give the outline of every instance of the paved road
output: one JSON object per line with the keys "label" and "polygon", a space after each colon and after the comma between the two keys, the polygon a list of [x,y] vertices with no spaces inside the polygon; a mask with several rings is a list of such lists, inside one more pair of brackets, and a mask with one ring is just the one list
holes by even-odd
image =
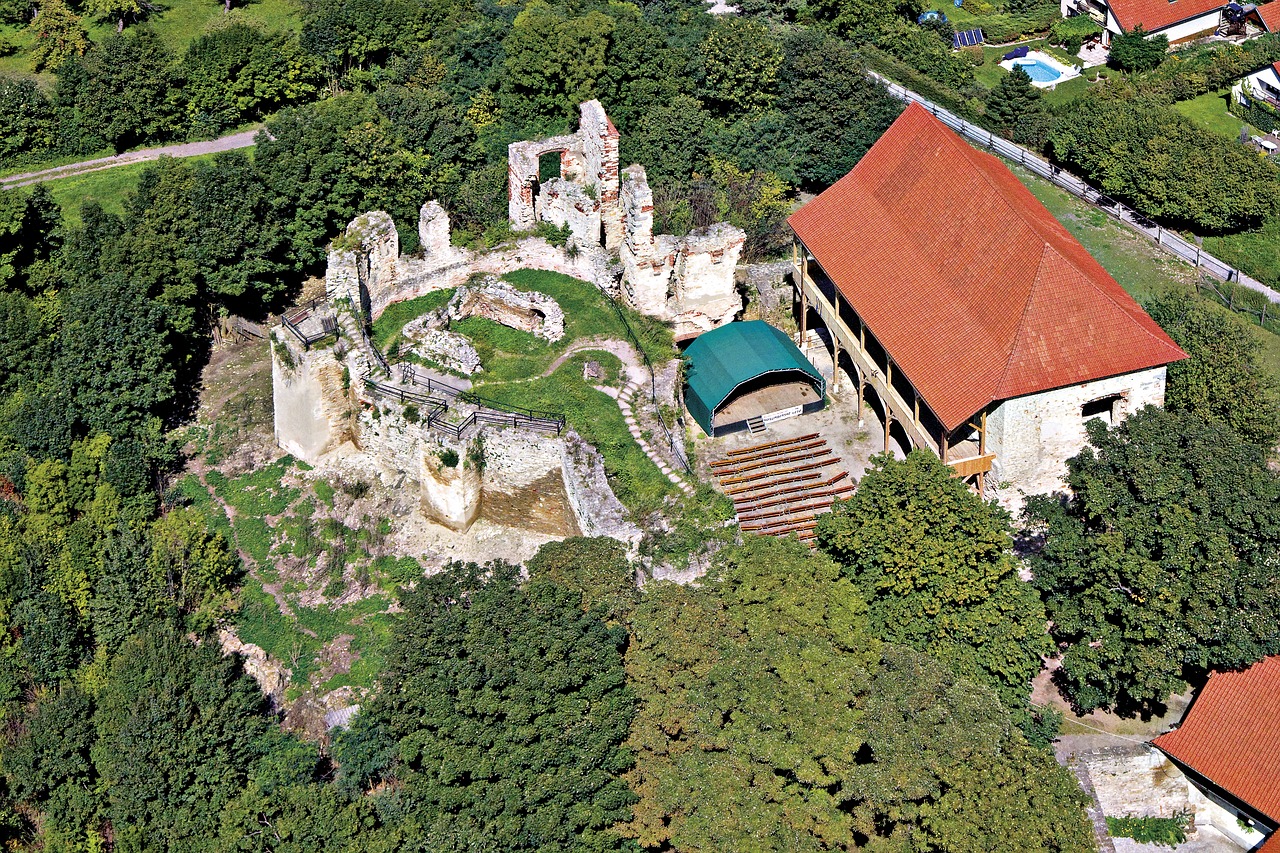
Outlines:
{"label": "paved road", "polygon": [[162,156],[179,157],[189,157],[249,147],[253,146],[255,137],[259,131],[255,129],[226,136],[214,140],[171,145],[129,152],[109,157],[91,160],[0,178],[0,189],[9,189],[90,172],[113,168],[119,166],[155,160]]}

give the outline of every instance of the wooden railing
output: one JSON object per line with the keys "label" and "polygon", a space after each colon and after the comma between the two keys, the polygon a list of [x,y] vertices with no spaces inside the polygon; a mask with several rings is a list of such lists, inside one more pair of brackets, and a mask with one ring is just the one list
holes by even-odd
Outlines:
{"label": "wooden railing", "polygon": [[982,455],[956,460],[951,460],[948,464],[955,470],[953,476],[963,479],[973,476],[990,472],[995,455],[991,452]]}

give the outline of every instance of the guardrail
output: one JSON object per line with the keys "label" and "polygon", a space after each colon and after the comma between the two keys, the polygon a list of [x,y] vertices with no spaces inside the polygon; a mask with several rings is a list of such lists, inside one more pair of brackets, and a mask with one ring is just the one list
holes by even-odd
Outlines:
{"label": "guardrail", "polygon": [[1046,179],[1075,196],[1097,207],[1119,222],[1145,236],[1176,257],[1213,276],[1261,293],[1272,303],[1280,303],[1280,293],[1214,256],[1119,201],[1104,194],[1081,179],[1020,146],[962,118],[876,72],[868,70],[866,74],[884,85],[890,94],[906,102],[919,104],[945,124],[976,143]]}

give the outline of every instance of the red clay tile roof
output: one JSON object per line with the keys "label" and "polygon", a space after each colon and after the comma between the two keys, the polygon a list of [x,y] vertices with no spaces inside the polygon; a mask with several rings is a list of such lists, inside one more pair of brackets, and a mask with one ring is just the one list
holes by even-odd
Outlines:
{"label": "red clay tile roof", "polygon": [[1280,853],[1280,831],[1274,831],[1255,853]]}
{"label": "red clay tile roof", "polygon": [[1259,16],[1268,31],[1274,33],[1280,30],[1280,0],[1273,0],[1270,2],[1258,5],[1257,10]]}
{"label": "red clay tile roof", "polygon": [[1146,32],[1151,33],[1197,16],[1220,9],[1227,4],[1225,0],[1145,0],[1107,0],[1110,9],[1124,30],[1129,31],[1138,25],[1142,26]]}
{"label": "red clay tile roof", "polygon": [[1172,758],[1187,766],[1272,821],[1280,821],[1280,656],[1272,656],[1241,672],[1213,674],[1191,706],[1179,728],[1155,739],[1152,743]]}
{"label": "red clay tile roof", "polygon": [[1182,351],[996,157],[975,150],[920,106],[910,105],[849,174],[793,214],[788,223],[948,430],[954,429],[991,402],[1163,365],[1186,357]]}

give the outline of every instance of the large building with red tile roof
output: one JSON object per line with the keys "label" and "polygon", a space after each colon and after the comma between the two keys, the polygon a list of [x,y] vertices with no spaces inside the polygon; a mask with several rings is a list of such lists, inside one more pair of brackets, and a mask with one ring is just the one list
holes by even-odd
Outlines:
{"label": "large building with red tile roof", "polygon": [[1166,365],[1186,356],[998,158],[973,148],[919,105],[910,105],[849,174],[795,212],[788,221],[795,235],[802,323],[821,322],[831,335],[835,359],[859,388],[859,405],[870,404],[886,425],[885,444],[929,448],[967,477],[1006,482],[1028,493],[1061,488],[1066,459],[1078,453],[1086,441],[1085,423],[1095,416],[1111,422],[1147,404],[1162,405]]}
{"label": "large building with red tile roof", "polygon": [[[1228,25],[1228,17],[1224,14],[1229,0],[1117,0],[1059,0],[1063,17],[1087,14],[1104,28],[1104,43],[1109,43],[1111,36],[1131,31],[1139,26],[1150,35],[1165,35],[1173,45],[1211,35]],[[1266,0],[1256,4],[1246,17],[1248,25],[1244,33],[1253,35],[1280,30],[1280,0]]]}
{"label": "large building with red tile roof", "polygon": [[1243,671],[1214,673],[1195,699],[1178,728],[1155,739],[1152,743],[1180,767],[1204,796],[1198,820],[1224,824],[1229,831],[1238,820],[1262,833],[1273,833],[1263,850],[1280,849],[1280,835],[1274,831],[1280,826],[1280,656],[1272,656]]}

